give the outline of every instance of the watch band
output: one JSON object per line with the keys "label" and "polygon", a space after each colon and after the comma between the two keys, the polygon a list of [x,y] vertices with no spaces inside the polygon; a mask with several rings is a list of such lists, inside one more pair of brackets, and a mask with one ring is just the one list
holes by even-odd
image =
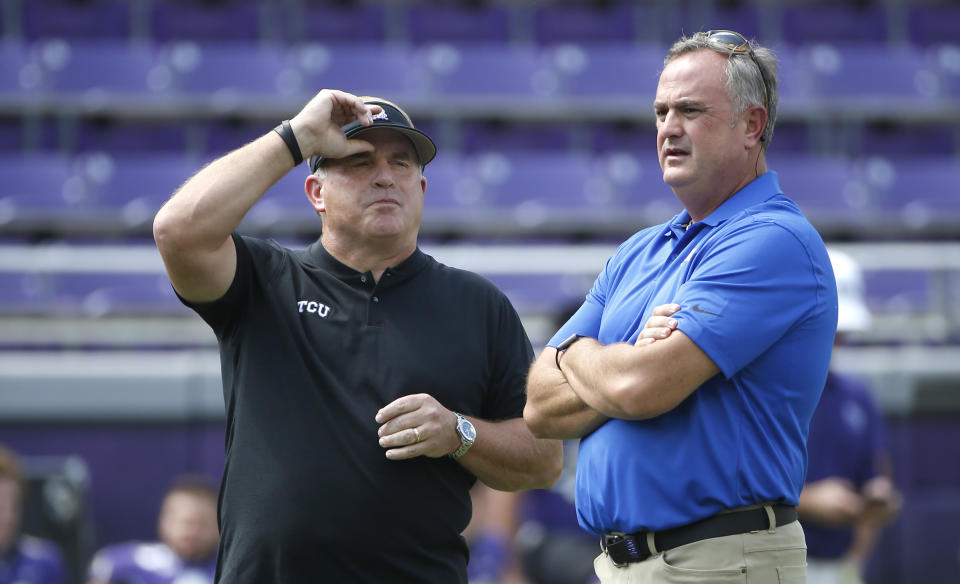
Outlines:
{"label": "watch band", "polygon": [[[456,430],[461,442],[459,448],[449,455],[453,458],[457,459],[464,455],[475,442],[475,429],[472,423],[461,414],[457,412],[454,412],[457,418]],[[473,430],[474,438],[470,438],[464,435],[461,425],[468,425]]]}
{"label": "watch band", "polygon": [[283,140],[288,148],[296,166],[303,162],[303,157],[298,143],[293,131],[289,120],[283,120],[274,130]]}
{"label": "watch band", "polygon": [[556,348],[555,360],[558,369],[560,369],[560,355],[568,349],[572,344],[584,336],[577,334],[573,334],[562,341]]}

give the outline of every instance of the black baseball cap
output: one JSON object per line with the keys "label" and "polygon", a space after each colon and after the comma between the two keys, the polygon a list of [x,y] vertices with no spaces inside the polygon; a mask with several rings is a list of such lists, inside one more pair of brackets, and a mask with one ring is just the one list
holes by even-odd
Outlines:
{"label": "black baseball cap", "polygon": [[[389,128],[397,131],[408,137],[413,144],[421,164],[425,166],[436,156],[437,148],[431,138],[421,131],[415,128],[409,116],[396,106],[388,102],[375,99],[363,102],[369,105],[376,105],[382,108],[381,112],[373,115],[373,123],[366,127],[356,120],[340,127],[348,139],[367,131],[379,128]],[[314,155],[310,159],[309,164],[311,172],[315,172],[323,161],[323,157]]]}

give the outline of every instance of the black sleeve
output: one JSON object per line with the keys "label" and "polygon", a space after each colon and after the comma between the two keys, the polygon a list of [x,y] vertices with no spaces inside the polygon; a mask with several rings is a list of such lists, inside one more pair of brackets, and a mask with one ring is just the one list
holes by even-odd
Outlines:
{"label": "black sleeve", "polygon": [[265,283],[275,278],[282,265],[284,256],[283,249],[275,243],[239,235],[235,231],[232,235],[237,255],[237,266],[231,285],[222,297],[214,301],[198,303],[188,301],[178,295],[182,303],[196,312],[212,328],[219,339],[236,325],[247,304],[251,288],[260,282]]}
{"label": "black sleeve", "polygon": [[495,289],[496,297],[494,312],[488,320],[488,352],[490,359],[491,382],[486,394],[483,409],[483,419],[499,420],[522,417],[526,396],[526,381],[529,368],[533,358],[532,346],[517,312],[509,300],[499,289]]}

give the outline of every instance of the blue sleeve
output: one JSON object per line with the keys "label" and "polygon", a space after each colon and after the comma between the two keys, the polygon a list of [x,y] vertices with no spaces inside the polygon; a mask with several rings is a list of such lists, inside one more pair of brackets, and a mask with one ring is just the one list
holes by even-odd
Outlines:
{"label": "blue sleeve", "polygon": [[767,220],[755,220],[739,227],[720,240],[699,251],[691,261],[696,262],[689,279],[680,287],[677,301],[683,308],[673,316],[679,321],[678,328],[693,340],[714,362],[728,379],[763,353],[794,327],[817,312],[829,309],[822,281],[830,264],[821,265],[793,232]]}
{"label": "blue sleeve", "polygon": [[587,295],[584,303],[553,336],[546,346],[555,347],[572,334],[577,334],[594,339],[598,338],[603,311],[606,301],[606,296],[609,278],[608,271],[610,264],[609,260],[599,275]]}

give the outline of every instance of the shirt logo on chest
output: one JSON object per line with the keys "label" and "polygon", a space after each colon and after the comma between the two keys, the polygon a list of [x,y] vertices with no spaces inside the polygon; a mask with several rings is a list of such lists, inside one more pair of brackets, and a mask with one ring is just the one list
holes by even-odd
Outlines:
{"label": "shirt logo on chest", "polygon": [[327,318],[331,309],[331,307],[325,304],[315,301],[309,300],[299,300],[297,303],[299,313],[315,314],[321,318]]}

